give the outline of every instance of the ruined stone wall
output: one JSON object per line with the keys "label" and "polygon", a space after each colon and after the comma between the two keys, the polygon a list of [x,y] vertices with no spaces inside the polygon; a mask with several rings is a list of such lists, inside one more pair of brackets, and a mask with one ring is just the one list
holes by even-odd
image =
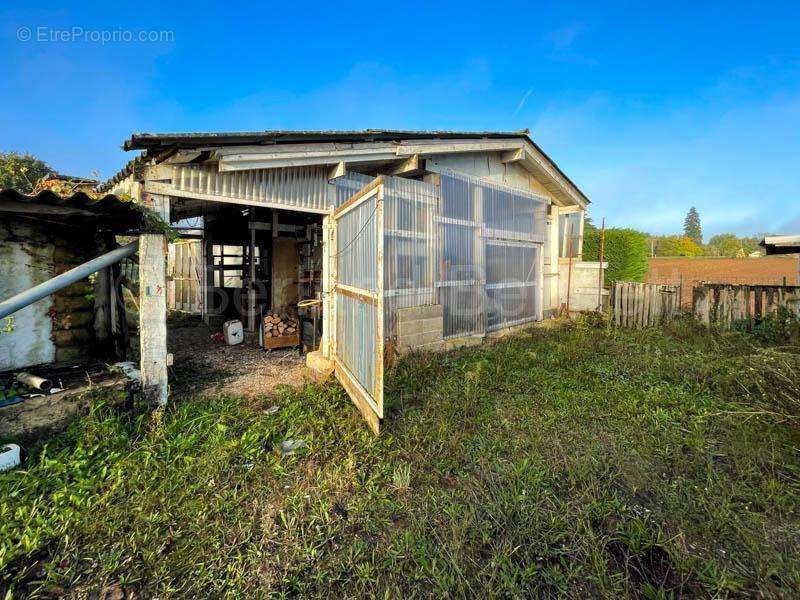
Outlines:
{"label": "ruined stone wall", "polygon": [[[0,323],[0,370],[7,370],[45,363],[83,359],[94,354],[100,349],[95,329],[95,282],[87,279],[70,286],[21,310]],[[7,298],[47,280],[105,252],[109,245],[108,240],[103,240],[92,230],[70,228],[53,223],[28,222],[21,219],[4,219],[0,229],[0,298]]]}

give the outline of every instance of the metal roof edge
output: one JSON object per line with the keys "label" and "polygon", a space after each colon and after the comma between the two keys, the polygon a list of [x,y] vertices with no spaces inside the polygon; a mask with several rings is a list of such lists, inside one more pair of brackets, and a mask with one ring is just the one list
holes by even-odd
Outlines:
{"label": "metal roof edge", "polygon": [[531,139],[529,129],[514,131],[384,130],[367,129],[361,130],[267,130],[256,132],[197,132],[181,133],[177,132],[157,133],[146,132],[134,133],[122,144],[125,151],[142,150],[141,154],[129,162],[120,171],[97,188],[102,191],[111,189],[114,184],[131,174],[137,165],[151,158],[159,159],[150,154],[181,148],[220,145],[245,145],[337,141],[392,141],[438,139],[501,139],[516,138],[525,140],[555,171],[581,200],[588,205],[591,201],[547,153]]}

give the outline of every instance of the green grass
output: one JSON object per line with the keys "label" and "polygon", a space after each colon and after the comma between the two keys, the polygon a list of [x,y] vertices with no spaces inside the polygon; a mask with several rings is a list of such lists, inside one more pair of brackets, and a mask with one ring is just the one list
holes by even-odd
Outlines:
{"label": "green grass", "polygon": [[[80,597],[113,585],[143,597],[209,596],[548,597],[793,596],[800,591],[800,471],[796,422],[800,358],[793,348],[767,349],[738,334],[708,335],[683,324],[670,331],[621,331],[589,328],[535,329],[490,345],[433,356],[412,356],[397,365],[386,394],[392,405],[382,436],[374,439],[338,385],[333,384],[280,391],[279,397],[258,402],[222,397],[210,401],[185,399],[167,413],[112,413],[99,402],[93,413],[46,446],[35,448],[26,469],[0,475],[0,584],[20,595],[69,594]],[[309,447],[287,457],[275,448],[287,438],[305,439]],[[276,402],[281,410],[273,416],[263,411]]]}

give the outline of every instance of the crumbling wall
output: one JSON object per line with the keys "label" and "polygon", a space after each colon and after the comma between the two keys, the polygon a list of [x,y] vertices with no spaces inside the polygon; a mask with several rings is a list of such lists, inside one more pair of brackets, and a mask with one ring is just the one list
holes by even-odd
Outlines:
{"label": "crumbling wall", "polygon": [[[44,231],[29,224],[4,218],[0,230],[0,299],[4,300],[22,291],[45,281],[53,276],[53,262],[54,246]],[[0,321],[0,371],[36,364],[55,361],[56,351],[52,338],[52,324],[50,316],[53,307],[52,297],[47,297],[27,307]]]}
{"label": "crumbling wall", "polygon": [[[17,312],[10,319],[0,322],[0,370],[9,370],[39,364],[83,359],[96,353],[98,338],[95,332],[95,277],[76,283]],[[5,299],[32,287],[104,253],[109,245],[107,241],[100,239],[94,231],[83,229],[73,229],[53,224],[7,219],[0,229],[0,298]]]}

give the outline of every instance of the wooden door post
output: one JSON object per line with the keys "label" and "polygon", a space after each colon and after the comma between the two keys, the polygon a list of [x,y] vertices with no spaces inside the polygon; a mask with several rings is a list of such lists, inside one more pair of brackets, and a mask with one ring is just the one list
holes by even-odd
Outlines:
{"label": "wooden door post", "polygon": [[[166,272],[167,240],[164,232],[151,231],[141,233],[139,244],[139,297],[140,368],[142,376],[142,389],[145,400],[160,407],[166,406],[168,396],[166,302]],[[169,222],[169,198],[164,196],[144,195],[143,204],[160,215],[165,222]]]}
{"label": "wooden door post", "polygon": [[142,233],[139,239],[139,281],[140,299],[139,306],[140,360],[143,393],[146,400],[155,405],[166,406],[168,393],[167,372],[166,282],[166,239],[163,233]]}

